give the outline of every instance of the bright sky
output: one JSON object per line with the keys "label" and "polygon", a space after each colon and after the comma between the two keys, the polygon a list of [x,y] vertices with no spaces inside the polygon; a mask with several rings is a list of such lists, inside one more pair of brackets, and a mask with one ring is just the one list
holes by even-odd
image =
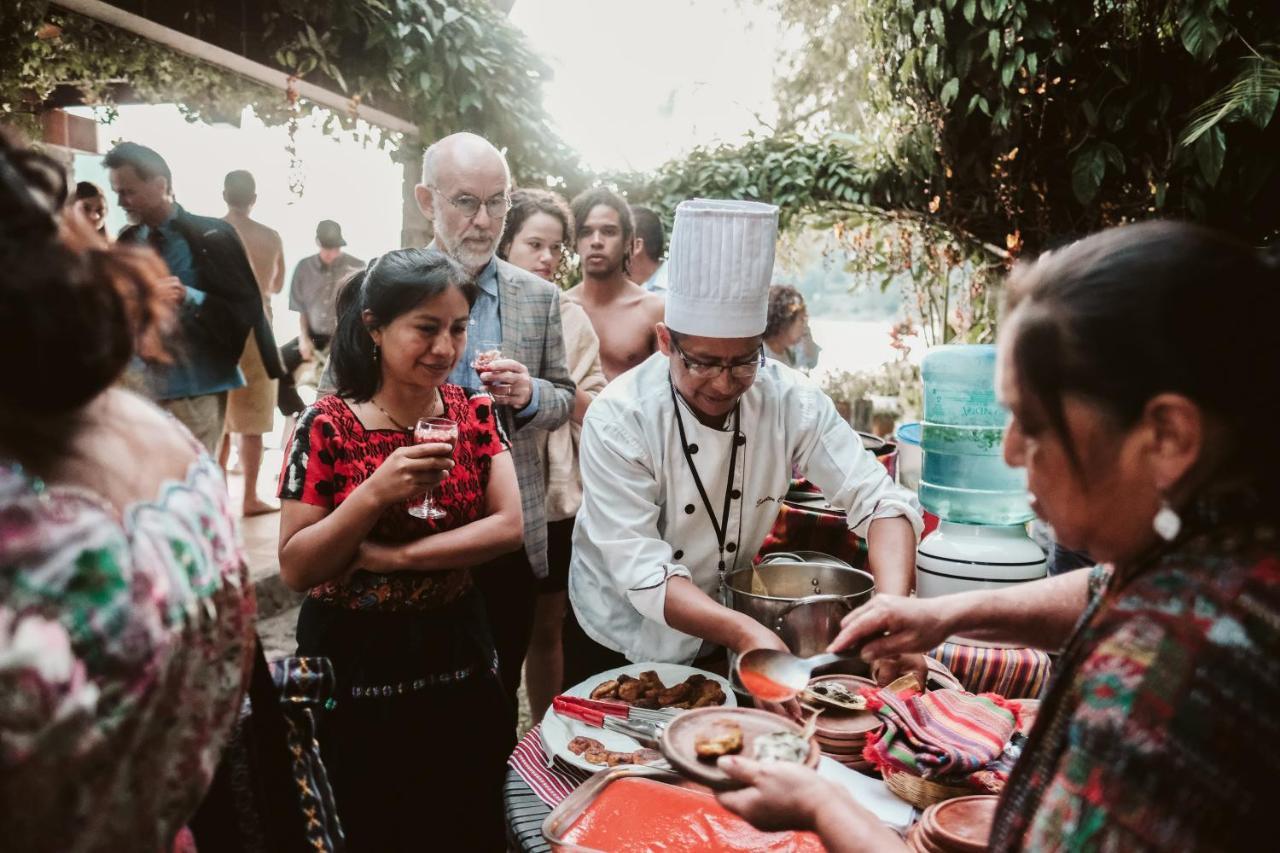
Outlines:
{"label": "bright sky", "polygon": [[755,113],[771,124],[777,114],[772,100],[772,78],[779,37],[776,15],[745,0],[518,0],[509,16],[556,72],[546,89],[545,105],[569,145],[579,151],[589,166],[602,170],[652,169],[700,144],[735,140],[759,124]]}

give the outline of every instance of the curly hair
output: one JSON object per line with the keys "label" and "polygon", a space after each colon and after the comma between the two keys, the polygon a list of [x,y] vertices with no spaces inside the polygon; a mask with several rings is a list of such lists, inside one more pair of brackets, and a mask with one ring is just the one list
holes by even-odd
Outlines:
{"label": "curly hair", "polygon": [[162,344],[174,315],[161,293],[160,281],[168,272],[150,247],[107,246],[95,231],[78,219],[60,215],[70,193],[62,165],[9,136],[0,136],[0,315],[6,318],[6,333],[0,337],[0,360],[23,368],[6,371],[0,382],[0,406],[46,415],[70,413],[91,400],[116,380],[135,353],[155,362],[168,360]]}
{"label": "curly hair", "polygon": [[778,335],[796,318],[805,316],[807,310],[803,296],[798,289],[789,285],[773,285],[770,289],[767,322],[764,334],[765,339],[770,339]]}

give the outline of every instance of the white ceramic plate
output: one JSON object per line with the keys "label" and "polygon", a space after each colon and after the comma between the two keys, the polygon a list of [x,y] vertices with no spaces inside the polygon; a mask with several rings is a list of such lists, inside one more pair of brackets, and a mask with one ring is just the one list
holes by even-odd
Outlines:
{"label": "white ceramic plate", "polygon": [[[629,736],[592,726],[577,720],[561,716],[550,710],[544,717],[539,733],[545,752],[571,766],[594,773],[608,767],[592,764],[568,750],[568,744],[574,737],[583,736],[597,739],[607,750],[625,752],[641,748],[640,744]],[[673,686],[696,674],[700,674],[719,683],[726,697],[723,707],[736,707],[737,701],[729,682],[719,675],[684,665],[665,663],[637,663],[602,672],[564,691],[564,695],[589,698],[591,691],[600,684],[624,674],[634,677],[645,671],[653,670],[667,687]]]}

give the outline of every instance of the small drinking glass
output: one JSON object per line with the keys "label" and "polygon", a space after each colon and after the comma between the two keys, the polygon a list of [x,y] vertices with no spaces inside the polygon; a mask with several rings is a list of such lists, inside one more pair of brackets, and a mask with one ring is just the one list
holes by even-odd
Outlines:
{"label": "small drinking glass", "polygon": [[[504,358],[501,348],[501,342],[492,340],[478,340],[471,365],[476,370],[477,374],[489,370],[492,362]],[[510,392],[511,387],[510,383],[496,382],[487,383],[495,402],[500,402],[506,398]]]}
{"label": "small drinking glass", "polygon": [[[416,444],[429,443],[445,443],[450,445],[451,452],[458,438],[458,424],[454,421],[444,418],[421,418],[414,428],[414,440]],[[410,505],[407,512],[416,518],[425,519],[441,519],[447,513],[433,503],[430,491],[424,494],[420,503]]]}

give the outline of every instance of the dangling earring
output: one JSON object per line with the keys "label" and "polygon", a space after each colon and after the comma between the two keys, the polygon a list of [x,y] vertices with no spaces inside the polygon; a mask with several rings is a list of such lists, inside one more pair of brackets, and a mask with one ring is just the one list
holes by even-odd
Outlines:
{"label": "dangling earring", "polygon": [[1161,506],[1152,521],[1152,526],[1156,534],[1166,542],[1171,542],[1176,539],[1181,529],[1182,522],[1179,516],[1166,499],[1162,499]]}
{"label": "dangling earring", "polygon": [[380,349],[379,345],[375,343],[373,349],[373,360],[375,365],[379,363],[380,359]]}

